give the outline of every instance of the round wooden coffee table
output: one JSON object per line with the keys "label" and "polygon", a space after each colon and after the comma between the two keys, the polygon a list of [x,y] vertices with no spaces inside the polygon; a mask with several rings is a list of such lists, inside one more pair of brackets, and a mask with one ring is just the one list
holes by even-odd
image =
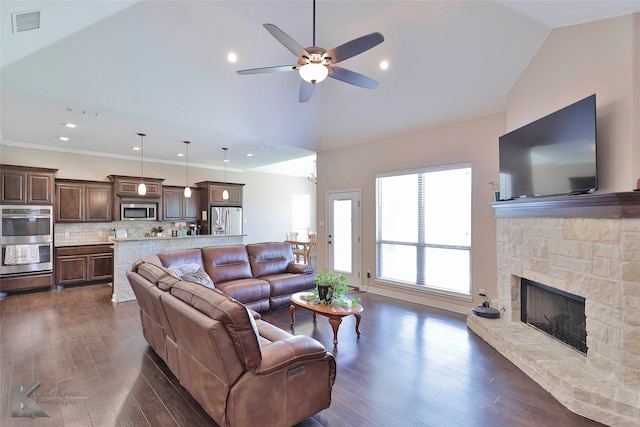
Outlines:
{"label": "round wooden coffee table", "polygon": [[327,317],[332,327],[334,335],[333,342],[336,347],[338,343],[337,335],[339,327],[344,316],[354,315],[356,319],[355,327],[355,331],[358,337],[360,336],[359,326],[361,318],[361,313],[363,312],[363,308],[360,304],[347,308],[331,306],[324,306],[307,300],[305,297],[311,294],[311,292],[299,292],[294,294],[290,298],[290,311],[291,319],[290,326],[293,327],[295,320],[294,312],[296,307],[300,307],[312,311],[314,322],[317,314]]}

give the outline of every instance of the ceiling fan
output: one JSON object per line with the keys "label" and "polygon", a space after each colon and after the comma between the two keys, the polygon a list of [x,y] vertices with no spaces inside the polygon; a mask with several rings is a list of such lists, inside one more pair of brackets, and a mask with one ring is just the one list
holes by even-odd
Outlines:
{"label": "ceiling fan", "polygon": [[241,75],[280,72],[298,70],[302,80],[299,93],[299,103],[307,102],[312,96],[316,83],[320,82],[329,77],[357,86],[370,89],[376,88],[379,83],[363,75],[335,65],[335,64],[364,52],[374,47],[384,41],[383,34],[376,32],[349,41],[328,51],[320,47],[315,46],[315,0],[313,0],[313,46],[304,48],[275,25],[267,23],[263,25],[281,44],[298,57],[296,65],[275,66],[240,70],[236,72]]}

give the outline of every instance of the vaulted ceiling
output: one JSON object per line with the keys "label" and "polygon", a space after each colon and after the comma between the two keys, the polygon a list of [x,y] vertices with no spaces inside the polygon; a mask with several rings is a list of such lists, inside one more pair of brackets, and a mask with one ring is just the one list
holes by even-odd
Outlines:
{"label": "vaulted ceiling", "polygon": [[[309,103],[298,103],[299,74],[295,72],[241,76],[235,72],[240,69],[278,65],[294,65],[297,59],[263,28],[262,23],[273,23],[304,47],[312,45],[312,1],[1,1],[1,132],[3,148],[19,146],[137,159],[131,148],[139,145],[138,131],[146,133],[144,156],[155,161],[180,164],[185,160],[175,155],[184,152],[183,140],[190,140],[191,165],[220,168],[224,155],[221,147],[227,147],[232,169],[245,170],[307,156],[316,152],[504,110],[506,95],[552,28],[640,11],[640,1],[316,1],[316,44],[327,49],[376,30],[384,34],[385,42],[340,64],[380,82],[375,90],[359,88],[330,78],[318,84]],[[29,31],[13,32],[12,14],[39,10],[41,28]],[[226,57],[232,51],[239,57],[233,64]],[[379,68],[381,60],[390,62],[387,71]],[[74,130],[62,126],[70,122],[78,124]]]}

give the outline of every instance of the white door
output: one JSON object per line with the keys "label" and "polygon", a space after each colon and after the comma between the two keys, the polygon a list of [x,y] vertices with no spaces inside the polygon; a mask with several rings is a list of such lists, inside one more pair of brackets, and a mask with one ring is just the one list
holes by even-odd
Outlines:
{"label": "white door", "polygon": [[327,222],[327,268],[331,272],[345,276],[353,286],[359,287],[361,283],[361,251],[360,224],[361,220],[360,203],[360,189],[355,190],[328,191],[326,196]]}

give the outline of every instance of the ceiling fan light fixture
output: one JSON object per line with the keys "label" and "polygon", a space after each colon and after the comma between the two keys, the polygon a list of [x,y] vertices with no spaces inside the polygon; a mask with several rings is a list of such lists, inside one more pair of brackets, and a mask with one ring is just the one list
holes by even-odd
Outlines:
{"label": "ceiling fan light fixture", "polygon": [[316,63],[309,63],[304,65],[299,69],[299,73],[302,79],[310,83],[318,83],[324,80],[328,75],[329,71],[328,67],[322,64]]}

